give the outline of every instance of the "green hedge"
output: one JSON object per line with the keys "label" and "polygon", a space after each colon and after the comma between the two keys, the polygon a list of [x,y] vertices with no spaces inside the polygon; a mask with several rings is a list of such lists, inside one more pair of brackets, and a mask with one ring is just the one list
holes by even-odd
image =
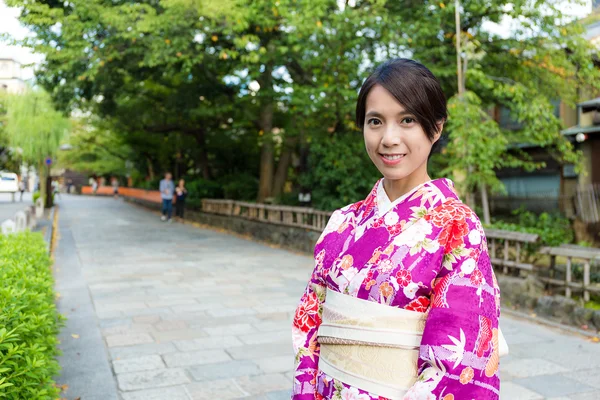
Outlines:
{"label": "green hedge", "polygon": [[51,263],[46,246],[41,234],[28,232],[6,236],[0,235],[0,399],[29,399],[55,399],[59,397],[59,392],[52,378],[59,372],[59,365],[56,359],[58,352],[58,342],[57,335],[64,318],[56,312],[53,275],[50,268]]}

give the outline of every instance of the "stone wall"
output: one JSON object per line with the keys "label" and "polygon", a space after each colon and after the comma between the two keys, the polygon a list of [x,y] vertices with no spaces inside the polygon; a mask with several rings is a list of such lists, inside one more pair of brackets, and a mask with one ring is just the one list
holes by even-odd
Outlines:
{"label": "stone wall", "polygon": [[572,299],[557,295],[552,296],[546,295],[543,284],[534,278],[536,277],[530,276],[525,279],[507,276],[498,274],[497,277],[501,292],[501,297],[503,305],[517,310],[536,314],[536,316],[589,331],[600,331],[600,311],[582,307],[583,305]]}

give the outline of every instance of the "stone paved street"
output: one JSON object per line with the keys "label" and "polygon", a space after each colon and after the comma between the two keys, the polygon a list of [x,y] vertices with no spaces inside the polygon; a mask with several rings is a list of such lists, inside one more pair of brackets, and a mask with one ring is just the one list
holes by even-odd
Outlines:
{"label": "stone paved street", "polygon": [[[289,399],[293,361],[290,333],[291,316],[311,270],[311,258],[218,232],[175,223],[161,223],[157,214],[112,198],[63,196],[60,211],[60,239],[56,256],[56,273],[60,309],[69,319],[61,335],[63,373],[58,382],[69,385],[63,398],[89,400],[184,400],[245,398],[250,399]],[[511,318],[503,318],[502,328],[511,348],[511,354],[502,360],[502,400],[535,399],[600,399],[600,345],[579,337]]]}

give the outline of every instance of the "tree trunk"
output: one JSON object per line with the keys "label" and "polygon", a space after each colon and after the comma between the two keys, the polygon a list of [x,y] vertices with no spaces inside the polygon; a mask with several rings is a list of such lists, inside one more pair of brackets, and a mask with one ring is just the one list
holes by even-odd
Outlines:
{"label": "tree trunk", "polygon": [[296,142],[296,138],[286,138],[284,142],[284,146],[279,160],[275,174],[273,188],[273,197],[278,197],[282,194],[285,183],[287,179],[289,167],[291,163],[292,156]]}
{"label": "tree trunk", "polygon": [[483,184],[480,189],[481,191],[482,203],[484,218],[484,223],[487,224],[491,224],[490,210],[487,192],[487,188],[485,184]]}
{"label": "tree trunk", "polygon": [[155,175],[151,158],[148,156],[146,156],[148,171],[148,176],[150,180],[153,180]]}
{"label": "tree trunk", "polygon": [[196,141],[200,149],[200,156],[198,162],[199,167],[202,171],[203,178],[207,180],[212,179],[212,173],[209,162],[208,158],[208,154],[206,148],[206,135],[204,129],[199,129],[196,133],[195,138],[196,136]]}
{"label": "tree trunk", "polygon": [[[260,119],[260,126],[263,133],[263,143],[261,147],[260,174],[259,188],[257,201],[260,203],[264,202],[266,199],[272,196],[273,182],[274,158],[274,147],[272,135],[273,121],[273,103],[271,102],[263,106]],[[269,90],[269,88],[265,88],[265,90]]]}

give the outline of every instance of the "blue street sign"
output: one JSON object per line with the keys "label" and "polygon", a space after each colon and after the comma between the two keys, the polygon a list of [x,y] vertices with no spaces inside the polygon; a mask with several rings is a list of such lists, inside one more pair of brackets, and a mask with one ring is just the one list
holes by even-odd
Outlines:
{"label": "blue street sign", "polygon": [[45,160],[45,164],[49,166],[50,165],[52,164],[52,159],[49,157],[48,156]]}

